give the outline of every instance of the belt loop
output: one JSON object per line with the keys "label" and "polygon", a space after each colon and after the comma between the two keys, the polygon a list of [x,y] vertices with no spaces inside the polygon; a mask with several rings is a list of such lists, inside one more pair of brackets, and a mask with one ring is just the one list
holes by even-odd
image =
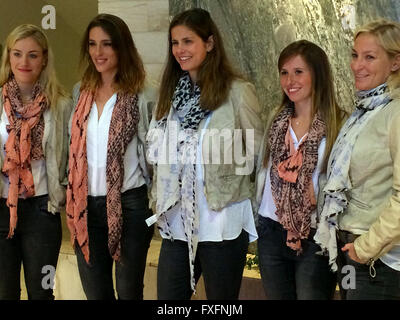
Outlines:
{"label": "belt loop", "polygon": [[374,266],[375,261],[374,260],[372,257],[367,263],[368,266],[369,264],[369,276],[370,274],[371,278],[375,278],[376,276],[376,270]]}

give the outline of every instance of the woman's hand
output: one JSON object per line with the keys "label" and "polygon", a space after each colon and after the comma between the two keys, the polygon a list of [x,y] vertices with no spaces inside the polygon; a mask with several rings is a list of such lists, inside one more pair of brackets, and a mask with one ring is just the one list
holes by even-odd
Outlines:
{"label": "woman's hand", "polygon": [[344,252],[346,252],[347,251],[350,258],[351,259],[356,262],[362,264],[366,263],[365,262],[360,260],[356,253],[354,246],[354,243],[348,243],[343,247],[340,249]]}

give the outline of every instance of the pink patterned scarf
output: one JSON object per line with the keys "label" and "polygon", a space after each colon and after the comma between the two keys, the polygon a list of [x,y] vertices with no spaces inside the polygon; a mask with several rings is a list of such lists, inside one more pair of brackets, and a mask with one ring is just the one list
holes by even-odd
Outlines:
{"label": "pink patterned scarf", "polygon": [[9,189],[7,201],[7,205],[10,210],[10,222],[8,238],[13,237],[17,222],[17,206],[19,196],[31,197],[35,195],[34,183],[31,168],[31,160],[37,160],[44,157],[42,145],[44,130],[44,124],[43,113],[48,107],[48,103],[39,83],[35,85],[32,91],[32,103],[23,104],[21,99],[19,87],[15,79],[11,78],[3,87],[2,93],[4,104],[4,109],[9,121],[7,128],[9,135],[5,145],[5,157],[2,172],[8,177],[9,183]]}
{"label": "pink patterned scarf", "polygon": [[318,113],[315,115],[308,133],[296,151],[289,130],[289,126],[294,110],[293,106],[288,106],[277,116],[273,122],[269,132],[269,138],[270,152],[272,163],[270,175],[272,195],[277,209],[276,213],[280,222],[287,231],[287,239],[286,244],[299,254],[302,252],[301,245],[301,239],[307,238],[309,234],[311,225],[311,214],[316,207],[316,204],[312,180],[312,176],[318,162],[318,151],[319,145],[325,133],[326,128],[325,124]]}
{"label": "pink patterned scarf", "polygon": [[[119,260],[121,251],[122,218],[121,191],[124,175],[124,155],[128,145],[137,132],[137,126],[139,119],[138,99],[136,94],[118,94],[117,100],[113,110],[109,131],[109,136],[107,148],[106,178],[107,186],[106,202],[108,227],[108,245],[110,253],[114,260]],[[88,167],[86,143],[88,119],[94,100],[94,94],[88,91],[82,91],[73,116],[71,130],[71,137],[69,157],[69,166],[66,209],[68,226],[71,233],[71,240],[73,245],[77,242],[81,249],[87,262],[89,263],[89,240],[87,226]]]}

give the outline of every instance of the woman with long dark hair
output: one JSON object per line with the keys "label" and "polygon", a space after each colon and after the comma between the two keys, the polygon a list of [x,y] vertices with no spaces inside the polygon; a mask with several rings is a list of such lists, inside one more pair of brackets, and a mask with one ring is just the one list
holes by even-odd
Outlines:
{"label": "woman with long dark hair", "polygon": [[280,107],[273,113],[264,138],[259,160],[257,175],[256,201],[258,205],[259,222],[258,231],[259,237],[258,246],[260,270],[267,299],[329,299],[333,297],[335,285],[335,274],[330,271],[327,257],[316,255],[320,248],[313,239],[319,220],[317,209],[317,201],[319,192],[319,184],[325,177],[327,159],[340,127],[341,115],[336,100],[332,75],[327,55],[320,47],[306,40],[300,40],[290,44],[281,52],[278,62],[279,75],[283,98]]}
{"label": "woman with long dark hair", "polygon": [[112,273],[113,261],[116,261],[115,273],[117,294],[119,299],[143,299],[143,282],[147,253],[154,229],[146,227],[145,219],[152,214],[148,207],[147,186],[150,180],[145,157],[144,142],[154,101],[154,92],[145,86],[145,73],[142,61],[135,46],[130,32],[123,20],[113,15],[100,14],[89,23],[82,42],[81,57],[85,70],[81,83],[74,88],[75,109],[71,121],[71,139],[69,153],[69,167],[67,197],[67,219],[72,241],[76,251],[80,276],[87,299],[115,299]]}
{"label": "woman with long dark hair", "polygon": [[[261,110],[255,94],[254,86],[238,77],[229,64],[218,29],[207,11],[200,9],[193,9],[181,13],[174,17],[169,27],[169,45],[168,60],[162,79],[158,104],[152,120],[147,138],[148,142],[149,161],[154,165],[154,176],[151,194],[151,202],[156,214],[150,223],[156,221],[163,240],[159,259],[157,289],[159,299],[190,299],[198,279],[203,273],[207,299],[238,299],[239,291],[249,242],[257,238],[250,200],[252,195],[249,177],[254,166],[254,157],[262,135]],[[247,154],[247,161],[241,162],[243,154]]]}

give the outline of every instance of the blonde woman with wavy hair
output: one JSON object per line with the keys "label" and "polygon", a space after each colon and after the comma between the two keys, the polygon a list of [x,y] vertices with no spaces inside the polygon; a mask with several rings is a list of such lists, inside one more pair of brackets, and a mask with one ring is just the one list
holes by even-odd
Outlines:
{"label": "blonde woman with wavy hair", "polygon": [[58,104],[51,104],[53,100],[57,101],[60,96],[66,96],[65,92],[58,82],[54,65],[54,59],[52,51],[48,44],[48,40],[46,36],[37,26],[29,24],[25,24],[17,27],[13,31],[7,38],[5,47],[4,47],[1,61],[0,72],[0,86],[7,82],[12,74],[9,58],[10,50],[18,40],[30,37],[36,41],[40,45],[43,50],[44,60],[44,64],[39,79],[49,100],[50,106],[54,107]]}
{"label": "blonde woman with wavy hair", "polygon": [[[400,24],[397,22],[379,19],[358,28],[354,37],[355,40],[363,33],[369,34],[375,36],[378,41],[380,45],[386,52],[389,58],[392,59],[396,58],[398,56],[400,49],[399,36],[400,38]],[[392,96],[400,93],[396,91],[400,88],[400,72],[391,72],[387,79],[387,83],[390,90]]]}
{"label": "blonde woman with wavy hair", "polygon": [[342,298],[350,300],[381,299],[400,299],[400,167],[400,102],[399,97],[400,81],[400,23],[381,19],[360,27],[355,33],[351,55],[350,66],[354,76],[355,87],[357,91],[355,110],[343,126],[333,147],[328,161],[326,185],[323,190],[325,199],[315,240],[329,255],[329,260],[333,270],[338,270],[338,276],[343,276],[341,268],[346,265],[353,266],[356,272],[355,287],[347,290],[341,286]]}
{"label": "blonde woman with wavy hair", "polygon": [[0,299],[20,299],[20,279],[21,263],[24,268],[25,282],[29,299],[54,299],[52,287],[47,289],[42,286],[42,268],[46,265],[56,268],[61,241],[61,225],[60,212],[65,204],[65,188],[68,136],[67,127],[73,101],[65,95],[58,84],[52,62],[52,57],[46,36],[39,28],[33,25],[25,24],[17,27],[8,36],[2,57],[0,72],[0,143],[3,150],[0,154],[1,173],[0,178]]}

